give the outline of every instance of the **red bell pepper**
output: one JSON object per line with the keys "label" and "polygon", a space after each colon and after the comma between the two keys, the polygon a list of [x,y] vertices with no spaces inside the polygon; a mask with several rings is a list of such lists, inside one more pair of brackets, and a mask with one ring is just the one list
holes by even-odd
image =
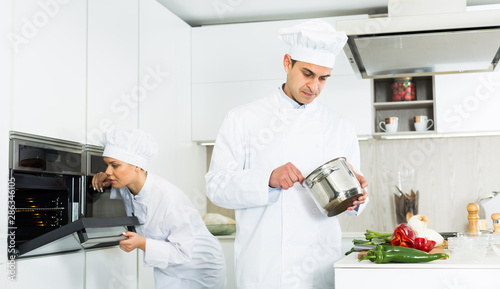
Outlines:
{"label": "red bell pepper", "polygon": [[415,238],[415,243],[414,241],[415,249],[417,249],[423,251],[428,252],[432,250],[436,244],[436,242],[432,240],[428,240],[427,238],[420,237],[416,237],[418,238]]}
{"label": "red bell pepper", "polygon": [[413,229],[406,223],[401,223],[401,224],[397,226],[393,234],[391,241],[391,245],[394,246],[398,246],[411,248],[415,248],[415,239],[417,235]]}

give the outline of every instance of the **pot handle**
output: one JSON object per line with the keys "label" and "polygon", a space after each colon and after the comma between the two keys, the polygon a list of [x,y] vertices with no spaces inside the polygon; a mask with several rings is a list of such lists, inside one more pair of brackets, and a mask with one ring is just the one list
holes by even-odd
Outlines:
{"label": "pot handle", "polygon": [[321,171],[326,173],[319,174],[312,179],[309,185],[308,181],[307,183],[310,189],[311,188],[316,184],[316,183],[320,181],[320,179],[319,181],[320,176],[329,175],[333,172],[340,169],[337,167],[330,167],[325,169]]}

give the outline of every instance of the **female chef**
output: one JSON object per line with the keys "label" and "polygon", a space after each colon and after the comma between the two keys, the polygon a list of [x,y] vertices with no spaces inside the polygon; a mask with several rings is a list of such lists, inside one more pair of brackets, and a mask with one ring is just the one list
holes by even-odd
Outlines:
{"label": "female chef", "polygon": [[144,265],[154,267],[154,275],[156,288],[182,289],[193,288],[225,288],[225,261],[219,241],[208,231],[199,213],[184,193],[178,188],[166,180],[147,171],[149,161],[157,155],[158,148],[152,137],[148,134],[139,130],[114,129],[107,132],[101,141],[104,147],[103,158],[107,168],[105,173],[99,173],[94,177],[92,182],[94,189],[101,191],[103,187],[111,185],[111,198],[122,198],[127,214],[137,217],[141,225],[136,227],[137,233],[131,232],[124,233],[127,239],[120,241],[120,248],[127,253],[137,248],[144,251]]}

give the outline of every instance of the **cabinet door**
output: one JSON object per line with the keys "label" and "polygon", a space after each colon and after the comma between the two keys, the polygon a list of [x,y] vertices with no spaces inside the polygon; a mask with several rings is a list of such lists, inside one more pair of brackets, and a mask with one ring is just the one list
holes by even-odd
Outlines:
{"label": "cabinet door", "polygon": [[[193,119],[192,140],[197,141],[213,141],[228,110],[233,107],[273,93],[276,88],[285,81],[286,75],[283,65],[283,58],[289,51],[289,47],[277,38],[279,29],[293,26],[308,19],[295,20],[233,24],[201,27],[192,29],[192,64],[193,102],[192,107]],[[353,71],[343,51],[340,51],[331,75],[338,76],[354,76]],[[348,87],[339,82],[337,89],[359,92],[360,87]],[[335,27],[336,21],[347,17],[332,17],[323,19]],[[369,93],[368,91],[366,105],[369,109]],[[360,125],[360,131],[365,131],[364,125]]]}
{"label": "cabinet door", "polygon": [[137,250],[128,253],[123,251],[117,246],[108,248],[91,250],[85,252],[86,257],[85,268],[85,284],[87,289],[102,288],[112,288],[135,289],[137,288]]}
{"label": "cabinet door", "polygon": [[456,74],[436,76],[435,81],[437,115],[439,124],[437,128],[439,133],[465,133],[472,132],[476,133],[498,131],[500,130],[500,115],[498,111],[500,107],[500,73],[468,73],[466,74]]}
{"label": "cabinet door", "polygon": [[226,289],[235,289],[236,287],[235,261],[234,252],[234,241],[235,241],[233,237],[223,237],[219,238],[223,252],[225,257],[226,265]]}
{"label": "cabinet door", "polygon": [[154,272],[154,268],[144,265],[144,253],[142,250],[138,250],[138,289],[148,289],[155,288]]}
{"label": "cabinet door", "polygon": [[348,119],[355,125],[356,132],[359,137],[366,137],[371,135],[371,129],[373,121],[370,97],[371,95],[371,84],[369,79],[360,79],[353,75],[335,75],[329,78],[318,99],[320,101]]}
{"label": "cabinet door", "polygon": [[268,95],[272,95],[275,91],[285,80],[275,80],[248,81],[215,83],[193,84],[192,89],[192,95],[193,99],[192,104],[192,116],[193,120],[192,137],[193,141],[213,141],[216,139],[218,132],[227,112],[234,107]]}
{"label": "cabinet door", "polygon": [[[28,288],[47,289],[83,289],[84,285],[85,259],[83,251],[80,252],[40,257],[36,257],[24,259],[16,260],[16,280],[8,282],[8,289],[24,289]],[[89,288],[101,288],[99,287],[86,287]]]}
{"label": "cabinet door", "polygon": [[[192,137],[193,141],[203,142],[204,141],[212,141],[216,139],[218,132],[227,112],[231,109],[237,106],[274,93],[277,88],[287,80],[282,79],[274,79],[270,80],[250,81],[194,84],[192,88],[192,115],[193,120]],[[350,120],[355,125],[357,136],[367,136],[371,134],[371,126],[372,122],[370,102],[370,80],[361,80],[352,75],[340,75],[331,77],[318,98],[321,102],[330,107]]]}
{"label": "cabinet door", "polygon": [[14,33],[10,35],[11,43],[14,48],[13,57],[13,111],[12,126],[14,130],[36,134],[82,142],[85,140],[86,43],[86,24],[86,1],[16,1],[13,18],[14,24]]}
{"label": "cabinet door", "polygon": [[[308,19],[297,20],[277,21],[207,26],[192,29],[192,54],[193,68],[192,79],[193,83],[232,81],[264,80],[284,78],[285,73],[283,67],[283,56],[289,52],[289,47],[277,38],[279,29],[290,27]],[[353,74],[353,71],[343,51],[337,57],[333,71],[333,75]],[[336,27],[336,20],[347,19],[347,17],[330,17],[323,19]]]}
{"label": "cabinet door", "polygon": [[150,169],[157,174],[161,175],[174,183],[185,192],[200,212],[206,211],[205,183],[203,177],[195,178],[191,176],[202,176],[206,173],[205,158],[206,149],[191,142],[191,78],[190,37],[191,27],[154,0],[140,0],[140,62],[139,85],[141,92],[139,99],[139,127],[151,133],[155,138],[160,148],[160,154],[151,165]]}
{"label": "cabinet door", "polygon": [[221,25],[192,28],[192,83],[211,83],[237,81],[260,80],[282,78],[285,74],[282,63],[284,55],[288,53],[288,49],[284,43],[277,39],[278,29],[299,21],[280,21],[276,22],[267,22]]}
{"label": "cabinet door", "polygon": [[138,0],[88,0],[88,77],[87,126],[87,143],[98,144],[100,136],[112,126],[128,128],[137,128],[137,96],[139,92],[138,79]]}

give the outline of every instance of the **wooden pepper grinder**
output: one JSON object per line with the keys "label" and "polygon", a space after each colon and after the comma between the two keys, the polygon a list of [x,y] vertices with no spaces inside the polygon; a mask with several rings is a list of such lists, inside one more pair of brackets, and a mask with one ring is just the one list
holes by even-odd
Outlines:
{"label": "wooden pepper grinder", "polygon": [[500,213],[494,213],[496,214],[492,214],[491,217],[493,221],[494,233],[500,234]]}
{"label": "wooden pepper grinder", "polygon": [[479,227],[478,225],[479,221],[479,216],[478,214],[479,210],[479,206],[475,203],[469,203],[467,206],[467,210],[469,214],[468,217],[469,225],[468,232],[471,233],[479,233]]}

